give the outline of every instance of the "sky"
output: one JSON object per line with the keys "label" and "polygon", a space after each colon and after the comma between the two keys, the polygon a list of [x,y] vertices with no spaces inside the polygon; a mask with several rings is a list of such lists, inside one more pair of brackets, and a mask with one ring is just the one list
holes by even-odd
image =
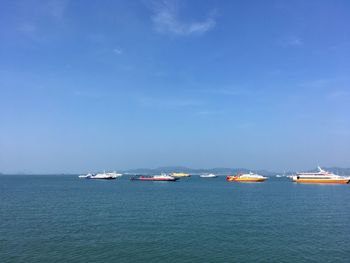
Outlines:
{"label": "sky", "polygon": [[118,170],[182,165],[193,168],[240,167],[277,171],[311,169],[318,165],[350,167],[350,2],[345,0],[248,1],[174,0],[165,1],[141,0],[130,1],[36,0],[2,0],[0,11],[0,173],[73,173],[104,170]]}

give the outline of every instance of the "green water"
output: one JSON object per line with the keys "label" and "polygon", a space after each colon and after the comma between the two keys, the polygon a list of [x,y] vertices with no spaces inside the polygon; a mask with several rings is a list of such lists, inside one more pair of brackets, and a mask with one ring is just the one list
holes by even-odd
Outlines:
{"label": "green water", "polygon": [[109,181],[83,180],[73,176],[4,176],[0,177],[0,262],[350,262],[350,185],[305,185],[292,183],[286,179],[271,179],[264,183],[227,183],[224,177],[213,179],[204,179],[196,177],[182,179],[178,182],[133,182],[125,178]]}

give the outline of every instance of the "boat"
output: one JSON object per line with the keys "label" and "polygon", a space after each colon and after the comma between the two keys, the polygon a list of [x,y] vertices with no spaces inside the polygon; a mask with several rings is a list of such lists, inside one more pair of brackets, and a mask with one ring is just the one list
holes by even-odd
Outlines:
{"label": "boat", "polygon": [[211,174],[203,174],[199,176],[202,178],[217,178],[218,176],[214,174],[210,173]]}
{"label": "boat", "polygon": [[102,172],[104,173],[99,173],[95,174],[89,173],[86,175],[80,175],[79,178],[84,179],[101,179],[108,180],[115,179],[122,176],[122,174],[114,172]]}
{"label": "boat", "polygon": [[268,178],[251,172],[250,173],[239,174],[235,176],[227,176],[226,179],[227,181],[232,182],[262,182],[266,180]]}
{"label": "boat", "polygon": [[166,174],[162,174],[160,175],[148,176],[141,175],[139,176],[133,177],[129,180],[147,181],[177,181],[179,178],[174,177]]}
{"label": "boat", "polygon": [[89,173],[85,175],[79,175],[78,177],[82,179],[90,179],[92,175],[93,177],[93,174]]}
{"label": "boat", "polygon": [[308,183],[327,184],[348,184],[350,180],[350,178],[348,177],[341,176],[334,174],[334,173],[323,170],[322,168],[318,166],[318,171],[316,172],[303,172],[297,173],[293,176],[292,177],[293,182],[300,183]]}
{"label": "boat", "polygon": [[173,172],[172,174],[171,172],[171,176],[174,177],[190,177],[191,175],[187,173],[180,173],[182,172],[178,173]]}

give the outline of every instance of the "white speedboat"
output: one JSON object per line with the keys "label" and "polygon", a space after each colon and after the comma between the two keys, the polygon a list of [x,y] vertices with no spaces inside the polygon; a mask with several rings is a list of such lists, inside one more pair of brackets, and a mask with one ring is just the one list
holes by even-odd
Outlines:
{"label": "white speedboat", "polygon": [[88,179],[104,179],[106,180],[115,179],[122,176],[122,174],[114,172],[109,172],[107,173],[105,172],[101,173],[93,174],[89,173],[86,175],[80,175],[79,178]]}
{"label": "white speedboat", "polygon": [[163,173],[161,175],[147,176],[143,176],[143,175],[135,177],[132,177],[131,180],[146,181],[175,181],[179,179],[179,178],[174,177]]}
{"label": "white speedboat", "polygon": [[78,177],[82,179],[90,179],[92,175],[93,177],[93,174],[89,173],[85,175],[79,175]]}
{"label": "white speedboat", "polygon": [[199,176],[202,178],[215,178],[219,176],[216,175],[211,173],[209,174],[203,174]]}

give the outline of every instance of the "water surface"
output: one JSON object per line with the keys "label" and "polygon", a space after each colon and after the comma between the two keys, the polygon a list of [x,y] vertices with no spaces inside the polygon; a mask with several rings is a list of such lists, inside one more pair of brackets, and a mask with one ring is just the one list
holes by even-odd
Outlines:
{"label": "water surface", "polygon": [[212,179],[194,177],[182,179],[178,182],[140,182],[130,181],[125,178],[110,181],[90,180],[80,180],[75,176],[11,176],[1,175],[0,180],[0,254],[1,262],[162,262],[350,262],[350,185],[306,185],[293,183],[284,178],[270,180],[264,183],[227,183],[223,177]]}

